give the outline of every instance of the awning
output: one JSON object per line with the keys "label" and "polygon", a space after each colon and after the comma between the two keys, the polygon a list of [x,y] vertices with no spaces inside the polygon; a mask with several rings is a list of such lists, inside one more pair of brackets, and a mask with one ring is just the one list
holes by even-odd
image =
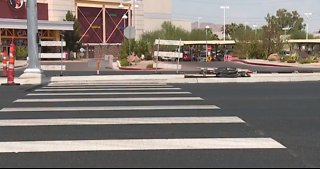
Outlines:
{"label": "awning", "polygon": [[[41,30],[59,30],[63,31],[68,30],[73,30],[73,26],[74,22],[66,21],[60,21],[62,22],[54,21],[47,21],[39,20],[38,23],[38,29]],[[27,20],[21,19],[0,19],[0,28],[3,29],[27,29]]]}
{"label": "awning", "polygon": [[192,45],[207,45],[205,44],[212,45],[234,45],[237,43],[233,40],[229,40],[225,41],[221,40],[207,41],[184,41],[168,40],[162,40],[161,38],[159,42],[159,39],[156,39],[155,41],[155,45],[161,44],[159,45],[175,46]]}
{"label": "awning", "polygon": [[233,45],[237,43],[233,40],[225,40],[227,41],[219,40],[215,40],[213,41],[184,41],[184,44],[187,45],[207,45],[205,44],[212,45]]}

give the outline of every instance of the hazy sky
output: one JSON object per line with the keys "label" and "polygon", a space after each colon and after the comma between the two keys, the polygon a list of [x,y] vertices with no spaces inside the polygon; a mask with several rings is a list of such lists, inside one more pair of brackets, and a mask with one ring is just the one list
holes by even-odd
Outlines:
{"label": "hazy sky", "polygon": [[220,9],[220,6],[225,5],[231,6],[226,12],[227,18],[227,23],[235,22],[238,23],[243,23],[247,22],[249,26],[255,24],[261,26],[265,24],[265,18],[268,13],[275,15],[276,11],[281,8],[287,9],[291,11],[296,10],[304,17],[304,13],[309,12],[313,14],[309,20],[310,26],[310,31],[319,31],[320,27],[320,0],[173,0],[173,18],[180,19],[187,19],[192,20],[196,22],[198,17],[202,17],[202,22],[213,22],[219,24],[223,24],[223,9]]}

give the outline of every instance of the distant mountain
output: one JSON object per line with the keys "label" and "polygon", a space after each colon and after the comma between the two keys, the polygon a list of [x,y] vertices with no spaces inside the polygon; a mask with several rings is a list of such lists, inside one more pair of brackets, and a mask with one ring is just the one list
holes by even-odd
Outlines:
{"label": "distant mountain", "polygon": [[[214,32],[223,32],[221,31],[223,27],[223,26],[222,24],[218,24],[210,23],[201,22],[200,25],[200,29],[205,29],[206,26],[209,26],[213,31]],[[198,22],[193,22],[192,25],[192,29],[198,29]]]}
{"label": "distant mountain", "polygon": [[[219,38],[220,39],[224,38],[223,37],[223,33],[222,28],[223,30],[223,26],[222,24],[218,24],[210,23],[201,22],[200,25],[200,29],[205,29],[206,26],[209,26],[212,30],[214,35],[215,33]],[[192,25],[192,29],[198,29],[198,22],[193,22]]]}

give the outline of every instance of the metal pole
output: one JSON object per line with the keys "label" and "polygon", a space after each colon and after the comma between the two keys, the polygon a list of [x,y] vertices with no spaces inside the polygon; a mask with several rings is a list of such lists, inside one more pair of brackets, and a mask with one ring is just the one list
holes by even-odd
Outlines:
{"label": "metal pole", "polygon": [[37,7],[37,1],[35,0],[28,0],[27,3],[27,15],[28,43],[28,56],[29,58],[28,63],[28,67],[25,71],[25,73],[41,73],[40,67],[40,63],[38,53],[37,34],[38,36],[38,26]]}
{"label": "metal pole", "polygon": [[226,7],[222,9],[224,9],[224,42],[226,39]]}
{"label": "metal pole", "polygon": [[[307,28],[306,35],[306,40],[310,39],[309,38],[308,36],[309,34],[309,23],[307,23],[306,28],[307,26],[306,30]],[[308,22],[308,21],[307,20],[307,22]]]}
{"label": "metal pole", "polygon": [[60,62],[61,66],[60,64],[61,67],[60,76],[63,76],[63,34],[59,35],[61,36],[61,64]]}
{"label": "metal pole", "polygon": [[158,41],[157,52],[156,65],[156,74],[158,71],[158,64],[160,49],[160,43],[161,41],[159,37]]}
{"label": "metal pole", "polygon": [[0,53],[3,52],[2,43],[2,29],[0,27]]}
{"label": "metal pole", "polygon": [[181,42],[181,38],[180,41],[178,51],[178,55],[177,68],[177,74],[179,74],[179,71],[180,59],[179,57],[181,52],[181,47],[182,43]]}
{"label": "metal pole", "polygon": [[136,25],[136,14],[135,7],[136,3],[135,0],[132,0],[132,6],[133,10],[132,8],[133,12],[133,26],[135,29]]}
{"label": "metal pole", "polygon": [[206,27],[206,62],[208,62],[208,39],[207,38],[208,34],[208,30]]}

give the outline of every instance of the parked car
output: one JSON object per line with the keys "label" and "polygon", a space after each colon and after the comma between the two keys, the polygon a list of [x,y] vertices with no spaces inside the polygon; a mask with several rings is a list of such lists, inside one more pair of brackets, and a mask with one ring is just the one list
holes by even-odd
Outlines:
{"label": "parked car", "polygon": [[185,54],[184,53],[183,60],[184,61],[193,61],[193,59],[191,55]]}

